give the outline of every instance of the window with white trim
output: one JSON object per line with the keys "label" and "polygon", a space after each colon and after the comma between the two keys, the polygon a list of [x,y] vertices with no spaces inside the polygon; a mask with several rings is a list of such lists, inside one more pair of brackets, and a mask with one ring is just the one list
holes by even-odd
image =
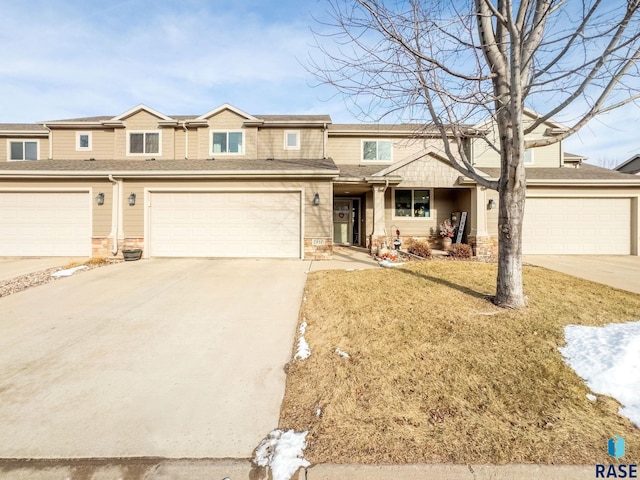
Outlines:
{"label": "window with white trim", "polygon": [[389,140],[362,140],[362,161],[392,161],[392,142]]}
{"label": "window with white trim", "polygon": [[244,143],[243,139],[244,135],[243,131],[214,131],[212,133],[211,154],[221,154],[238,155],[244,153]]}
{"label": "window with white trim", "polygon": [[88,151],[92,150],[92,137],[91,132],[76,132],[76,151]]}
{"label": "window with white trim", "polygon": [[394,192],[394,217],[404,217],[425,218],[430,217],[430,190],[426,189],[396,189]]}
{"label": "window with white trim", "polygon": [[39,142],[36,140],[10,140],[8,143],[8,159],[11,161],[34,161],[39,159]]}
{"label": "window with white trim", "polygon": [[300,131],[296,130],[286,130],[284,133],[284,150],[300,150]]}
{"label": "window with white trim", "polygon": [[140,132],[129,132],[127,139],[127,155],[141,155],[156,154],[161,155],[161,131],[142,131]]}
{"label": "window with white trim", "polygon": [[523,162],[525,165],[534,163],[534,154],[533,149],[525,149],[524,156],[524,162]]}

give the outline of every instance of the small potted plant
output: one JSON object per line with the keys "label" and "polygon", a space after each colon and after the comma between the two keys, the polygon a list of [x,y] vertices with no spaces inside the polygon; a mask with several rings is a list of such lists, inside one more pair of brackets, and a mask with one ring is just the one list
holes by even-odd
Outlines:
{"label": "small potted plant", "polygon": [[448,251],[452,244],[452,239],[454,235],[455,228],[450,220],[446,218],[439,226],[440,235],[442,238],[442,246],[443,250]]}

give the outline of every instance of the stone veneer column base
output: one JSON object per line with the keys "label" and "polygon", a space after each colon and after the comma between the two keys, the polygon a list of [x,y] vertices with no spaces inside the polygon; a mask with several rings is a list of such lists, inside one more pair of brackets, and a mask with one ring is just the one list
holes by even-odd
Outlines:
{"label": "stone veneer column base", "polygon": [[475,256],[480,257],[486,257],[490,256],[497,255],[497,240],[492,237],[485,236],[479,237],[469,235],[468,242],[471,246],[473,250]]}
{"label": "stone veneer column base", "polygon": [[304,238],[304,260],[331,260],[333,252],[333,243],[331,239],[327,237],[323,238]]}
{"label": "stone veneer column base", "polygon": [[126,249],[144,249],[144,238],[140,237],[129,237],[122,240],[118,240],[118,252],[114,257],[113,252],[113,248],[112,239],[109,237],[92,237],[92,257],[122,258],[123,256],[122,251]]}

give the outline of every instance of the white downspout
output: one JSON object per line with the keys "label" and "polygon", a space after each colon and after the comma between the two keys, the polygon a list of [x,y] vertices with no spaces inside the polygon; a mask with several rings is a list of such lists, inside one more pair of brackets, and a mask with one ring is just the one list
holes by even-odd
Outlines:
{"label": "white downspout", "polygon": [[43,122],[43,126],[48,132],[48,139],[49,149],[48,158],[49,160],[53,159],[53,140],[52,136],[53,136],[51,129],[44,123]]}
{"label": "white downspout", "polygon": [[111,231],[109,235],[112,239],[112,252],[114,256],[118,254],[118,230],[121,205],[121,201],[120,182],[114,179],[113,175],[109,173],[108,179],[113,183],[112,190],[113,199],[112,204],[112,222]]}
{"label": "white downspout", "polygon": [[189,145],[188,134],[188,130],[186,126],[186,121],[187,120],[183,121],[183,128],[185,132],[185,160],[189,159],[188,158]]}
{"label": "white downspout", "polygon": [[325,121],[323,124],[323,158],[327,158],[327,151],[328,135],[327,124]]}

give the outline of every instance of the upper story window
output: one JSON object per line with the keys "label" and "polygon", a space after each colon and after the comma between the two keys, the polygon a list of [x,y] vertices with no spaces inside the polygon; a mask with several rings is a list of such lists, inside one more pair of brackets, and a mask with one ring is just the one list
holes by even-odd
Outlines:
{"label": "upper story window", "polygon": [[524,156],[524,163],[525,165],[529,165],[534,163],[534,154],[533,149],[525,149]]}
{"label": "upper story window", "polygon": [[242,131],[217,131],[212,133],[211,154],[244,154],[243,145],[244,145],[243,136],[244,136]]}
{"label": "upper story window", "polygon": [[284,146],[285,150],[300,150],[300,132],[296,130],[288,130],[284,132]]}
{"label": "upper story window", "polygon": [[362,145],[362,157],[363,161],[392,161],[392,142],[389,140],[363,140]]}
{"label": "upper story window", "polygon": [[419,218],[430,217],[430,190],[418,189],[413,190],[409,189],[404,190],[398,189],[394,191],[394,217],[412,217]]}
{"label": "upper story window", "polygon": [[81,151],[85,150],[87,151],[92,150],[92,137],[91,132],[76,132],[76,150]]}
{"label": "upper story window", "polygon": [[12,140],[8,142],[8,157],[10,161],[18,161],[29,160],[31,161],[38,160],[39,156],[39,142],[36,140]]}
{"label": "upper story window", "polygon": [[132,155],[161,154],[161,133],[158,131],[150,131],[146,132],[130,132],[127,138],[127,155]]}

